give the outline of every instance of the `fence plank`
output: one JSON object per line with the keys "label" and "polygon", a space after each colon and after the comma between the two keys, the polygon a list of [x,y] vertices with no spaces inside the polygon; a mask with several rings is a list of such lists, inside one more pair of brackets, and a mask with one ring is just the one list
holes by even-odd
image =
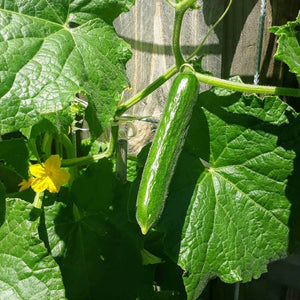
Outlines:
{"label": "fence plank", "polygon": [[[174,13],[173,9],[165,0],[138,0],[129,13],[123,14],[114,22],[117,33],[131,45],[133,52],[133,57],[127,65],[128,74],[132,87],[131,91],[125,93],[125,100],[146,86],[166,71],[175,62],[172,55],[171,42]],[[233,5],[225,19],[215,30],[205,43],[201,53],[208,53],[203,62],[203,68],[212,72],[215,76],[225,78],[236,75],[240,75],[244,81],[251,83],[253,80],[260,8],[260,0],[248,0],[246,1],[233,1]],[[289,0],[289,5],[286,5],[286,0],[267,0],[267,12],[264,32],[261,83],[280,85],[284,77],[282,71],[282,64],[271,59],[276,49],[276,38],[268,32],[268,27],[273,24],[280,25],[296,18],[297,12],[300,8],[300,0]],[[227,1],[219,0],[198,1],[202,9],[188,11],[184,19],[181,35],[182,52],[185,57],[191,53],[225,9]],[[169,80],[160,88],[150,95],[140,103],[131,109],[130,114],[142,116],[152,116],[159,120],[171,84]],[[138,121],[134,123],[137,128],[137,136],[129,142],[131,153],[138,153],[142,147],[152,139],[156,124]],[[201,85],[201,91],[208,87]]]}

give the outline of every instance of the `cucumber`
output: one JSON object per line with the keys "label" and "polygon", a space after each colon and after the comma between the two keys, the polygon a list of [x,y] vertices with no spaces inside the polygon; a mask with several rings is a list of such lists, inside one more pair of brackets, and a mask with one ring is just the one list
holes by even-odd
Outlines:
{"label": "cucumber", "polygon": [[180,153],[185,140],[186,135],[189,123],[196,100],[198,95],[199,85],[197,78],[193,73],[180,73],[173,82],[164,110],[162,118],[158,127],[151,147],[148,156],[143,172],[137,198],[137,205],[136,218],[143,234],[146,234],[151,227],[159,218],[162,213],[170,182]]}

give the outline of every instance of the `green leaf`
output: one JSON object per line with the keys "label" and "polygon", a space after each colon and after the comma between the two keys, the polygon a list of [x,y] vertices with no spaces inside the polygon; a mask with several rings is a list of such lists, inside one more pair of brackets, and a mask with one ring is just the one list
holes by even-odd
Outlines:
{"label": "green leaf", "polygon": [[90,138],[82,140],[81,141],[81,154],[82,156],[87,155],[94,155],[99,153],[100,152],[104,152],[107,148],[107,144],[96,140],[94,141]]}
{"label": "green leaf", "polygon": [[285,63],[289,66],[291,72],[296,74],[299,84],[300,82],[300,11],[295,22],[288,22],[287,24],[280,26],[275,26],[270,28],[270,31],[275,34],[279,37],[278,42],[278,48],[276,54],[273,56],[277,59]]}
{"label": "green leaf", "polygon": [[50,121],[46,119],[43,119],[33,126],[27,128],[23,128],[20,130],[24,136],[25,136],[29,139],[34,139],[40,135],[45,132],[47,132],[50,134],[52,134],[57,133],[57,129]]}
{"label": "green leaf", "polygon": [[81,211],[87,214],[90,212],[94,213],[95,212],[107,212],[112,203],[114,195],[113,191],[114,175],[112,172],[112,166],[111,162],[106,159],[101,159],[97,164],[93,164],[89,166],[85,172],[73,182],[72,187],[73,200],[75,204],[79,207]]}
{"label": "green leaf", "polygon": [[242,101],[239,101],[231,105],[227,108],[224,108],[229,112],[237,114],[241,114],[255,117],[262,121],[277,125],[290,124],[289,117],[290,115],[293,119],[297,114],[293,109],[285,103],[272,96],[265,97],[263,101],[255,95],[251,95],[247,96],[245,94],[242,98]]}
{"label": "green leaf", "polygon": [[156,256],[145,249],[142,249],[141,252],[142,259],[142,263],[143,265],[156,264],[162,263],[164,261],[161,258]]}
{"label": "green leaf", "polygon": [[288,184],[286,190],[286,194],[292,205],[291,208],[291,214],[289,220],[289,227],[290,231],[289,236],[289,254],[300,254],[300,217],[299,219],[300,211],[299,191],[300,173],[300,115],[299,115],[289,124],[285,125],[285,130],[282,131],[280,138],[280,144],[289,149],[293,149],[296,153],[296,157],[294,161],[294,169],[292,175],[289,176],[288,180]]}
{"label": "green leaf", "polygon": [[2,1],[0,5],[2,11],[10,11],[17,12],[23,15],[35,16],[36,18],[47,20],[56,23],[63,24],[66,20],[68,14],[69,2],[71,1],[67,0],[34,0],[28,1],[24,0],[18,1],[12,0],[10,1]]}
{"label": "green leaf", "polygon": [[64,287],[59,269],[52,257],[48,255],[47,251],[42,242],[37,236],[38,219],[31,221],[32,205],[20,199],[8,199],[6,205],[6,220],[0,229],[0,266],[1,270],[0,279],[0,298],[3,299],[65,299],[64,294]]}
{"label": "green leaf", "polygon": [[4,184],[7,194],[14,193],[18,192],[18,191],[20,187],[18,186],[21,182],[22,181],[22,177],[19,175],[9,167],[4,166],[0,164],[0,181]]}
{"label": "green leaf", "polygon": [[[76,94],[81,93],[86,94],[89,104],[86,113],[86,117],[93,137],[98,137],[104,129],[110,125],[121,93],[129,84],[125,72],[125,64],[131,55],[129,47],[125,42],[118,38],[112,26],[101,19],[96,18],[73,29],[67,27],[69,5],[67,0],[61,2],[56,0],[40,1],[36,0],[24,3],[17,1],[4,2],[0,3],[0,62],[1,81],[0,94],[0,134],[11,132],[34,125],[42,119],[47,118],[56,125],[56,119],[63,120],[65,115],[69,115],[70,105]],[[112,8],[111,4],[106,4],[108,9]]]}
{"label": "green leaf", "polygon": [[165,210],[159,227],[167,232],[166,247],[169,254],[181,267],[184,271],[183,279],[189,299],[196,299],[200,295],[209,279],[217,276],[228,284],[239,281],[246,282],[259,277],[266,269],[267,264],[286,255],[288,243],[288,220],[290,212],[290,203],[286,196],[287,177],[291,174],[293,167],[294,152],[279,146],[279,136],[284,135],[287,124],[292,124],[296,114],[278,98],[272,96],[262,100],[254,96],[243,97],[238,93],[222,96],[214,90],[200,94],[184,149],[179,161],[169,193]]}
{"label": "green leaf", "polygon": [[29,156],[25,141],[24,139],[9,139],[11,140],[6,140],[0,141],[0,160],[4,161],[5,166],[15,171],[24,178],[28,179],[28,164]]}
{"label": "green leaf", "polygon": [[0,180],[0,227],[1,227],[5,220],[6,202],[5,204],[6,192],[5,187]]}
{"label": "green leaf", "polygon": [[[143,247],[139,230],[137,224],[131,224],[127,221],[126,208],[126,200],[122,194],[125,190],[113,184],[112,164],[105,160],[101,160],[98,164],[92,165],[73,184],[71,194],[52,203],[45,204],[45,222],[47,230],[49,247],[52,254],[60,264],[68,299],[134,299],[145,290],[152,291],[153,271],[155,266],[143,266],[141,251]],[[109,203],[109,210],[106,209]]]}
{"label": "green leaf", "polygon": [[72,0],[70,6],[70,21],[75,22],[73,23],[81,24],[95,18],[100,18],[108,22],[112,22],[121,12],[125,12],[129,11],[130,7],[134,5],[135,0],[92,0]]}

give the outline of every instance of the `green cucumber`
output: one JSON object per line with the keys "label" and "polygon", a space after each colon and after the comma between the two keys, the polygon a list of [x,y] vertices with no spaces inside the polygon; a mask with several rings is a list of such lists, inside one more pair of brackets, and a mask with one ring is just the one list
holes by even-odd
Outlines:
{"label": "green cucumber", "polygon": [[180,73],[173,82],[160,123],[158,127],[144,168],[137,199],[137,207],[136,218],[143,234],[146,234],[151,227],[159,218],[162,213],[170,182],[180,153],[183,145],[192,113],[198,94],[199,84],[196,76],[192,73]]}

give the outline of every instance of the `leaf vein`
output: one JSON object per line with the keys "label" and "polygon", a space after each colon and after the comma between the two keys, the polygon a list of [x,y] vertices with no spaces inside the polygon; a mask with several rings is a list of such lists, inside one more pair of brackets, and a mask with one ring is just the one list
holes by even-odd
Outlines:
{"label": "leaf vein", "polygon": [[272,213],[264,207],[258,203],[239,188],[231,181],[226,178],[219,173],[212,170],[213,173],[220,177],[234,188],[243,195],[252,203],[257,206],[268,214],[276,220],[282,225],[285,227],[287,227],[287,225],[285,224]]}

